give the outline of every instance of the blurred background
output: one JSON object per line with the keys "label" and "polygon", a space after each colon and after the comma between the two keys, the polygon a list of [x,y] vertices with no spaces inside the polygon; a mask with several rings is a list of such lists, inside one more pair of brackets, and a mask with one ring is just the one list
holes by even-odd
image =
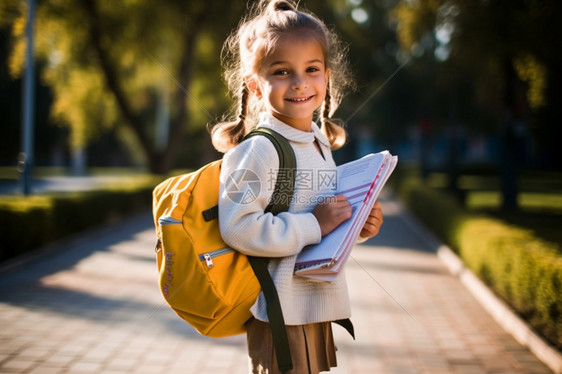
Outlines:
{"label": "blurred background", "polygon": [[[558,0],[306,0],[299,3],[324,19],[349,45],[349,55],[358,89],[346,97],[336,115],[347,123],[349,144],[334,155],[339,163],[375,150],[388,149],[400,157],[401,165],[411,165],[414,171],[467,200],[469,187],[477,185],[481,191],[477,204],[513,209],[521,208],[521,186],[545,187],[548,192],[560,190],[562,115],[562,40],[557,31],[562,5]],[[222,76],[220,54],[223,41],[244,14],[247,3],[212,0],[168,1],[138,0],[115,2],[38,1],[34,18],[34,80],[33,157],[28,161],[34,175],[88,175],[96,171],[121,174],[133,171],[164,175],[178,169],[192,169],[219,157],[212,147],[206,126],[217,122],[232,106]],[[22,156],[26,27],[28,1],[4,0],[0,6],[0,180],[18,180],[16,167]],[[463,172],[487,176],[467,186]],[[548,207],[561,202],[550,193]]]}
{"label": "blurred background", "polygon": [[[562,163],[560,140],[562,39],[556,31],[562,5],[556,0],[327,0],[305,0],[300,4],[319,15],[349,43],[349,56],[359,89],[345,99],[336,115],[347,122],[351,144],[337,156],[342,160],[373,149],[388,148],[404,161],[412,161],[432,170],[477,163],[497,170],[504,160],[528,168],[559,171]],[[71,168],[77,174],[95,166],[139,167],[162,175],[174,168],[194,168],[215,157],[205,126],[218,120],[231,105],[221,76],[220,53],[222,43],[246,9],[246,3],[212,0],[168,1],[140,0],[113,2],[38,1],[35,22],[36,94],[35,165]],[[16,0],[5,0],[0,7],[1,166],[15,166],[21,147],[22,79],[25,63],[25,31],[27,2]]]}
{"label": "blurred background", "polygon": [[[349,44],[349,57],[358,89],[346,97],[335,115],[345,121],[350,138],[346,147],[334,153],[337,161],[341,162],[385,148],[400,156],[400,164],[435,187],[443,188],[477,207],[516,211],[526,204],[560,210],[562,148],[558,143],[562,136],[562,45],[557,29],[562,6],[558,0],[306,0],[299,3],[321,17]],[[24,95],[28,1],[4,0],[0,5],[0,181],[13,182],[21,178],[17,171],[32,170],[33,177],[147,174],[165,175],[186,169],[193,169],[221,156],[212,149],[207,128],[231,109],[232,102],[223,80],[220,59],[222,43],[251,3],[213,0],[133,0],[117,2],[85,1],[38,1],[34,15],[34,77],[32,149],[27,168],[22,167]],[[0,192],[18,193],[14,185]]]}

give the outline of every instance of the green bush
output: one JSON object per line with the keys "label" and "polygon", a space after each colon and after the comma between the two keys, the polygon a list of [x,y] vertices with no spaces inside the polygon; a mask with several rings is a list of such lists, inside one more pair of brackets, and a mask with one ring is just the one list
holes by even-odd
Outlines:
{"label": "green bush", "polygon": [[37,248],[50,242],[93,226],[150,206],[152,197],[151,192],[157,181],[153,179],[141,179],[143,180],[116,187],[100,190],[52,195],[43,195],[27,197],[19,196],[0,196],[0,261],[10,258]]}
{"label": "green bush", "polygon": [[562,261],[557,244],[538,239],[528,230],[508,225],[502,221],[479,214],[469,212],[460,206],[454,198],[425,185],[417,179],[405,177],[393,185],[403,201],[418,218],[460,256],[463,262],[499,296],[503,299],[532,326],[558,349],[562,348]]}
{"label": "green bush", "polygon": [[426,186],[422,185],[414,178],[404,179],[399,188],[401,198],[420,219],[438,236],[456,248],[456,233],[460,223],[466,219],[466,213],[458,204],[454,198]]}
{"label": "green bush", "polygon": [[56,238],[53,228],[52,211],[52,199],[45,197],[32,197],[24,199],[19,197],[13,197],[9,196],[0,198],[0,261],[17,255]]}

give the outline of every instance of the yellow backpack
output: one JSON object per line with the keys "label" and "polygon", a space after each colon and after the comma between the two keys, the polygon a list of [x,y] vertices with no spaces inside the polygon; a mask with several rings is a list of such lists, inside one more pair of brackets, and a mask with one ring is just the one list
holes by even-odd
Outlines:
{"label": "yellow backpack", "polygon": [[[153,213],[158,239],[156,248],[160,290],[170,307],[201,334],[212,337],[222,337],[244,333],[247,320],[251,318],[250,309],[263,287],[270,323],[276,340],[285,345],[286,352],[278,351],[278,357],[288,356],[288,363],[280,360],[279,364],[285,371],[291,364],[283,318],[275,287],[267,269],[267,259],[246,256],[226,245],[220,234],[218,220],[219,175],[222,159],[206,165],[195,172],[170,178],[158,185],[153,192]],[[258,135],[266,136],[274,145],[280,160],[279,170],[294,170],[296,166],[294,151],[284,137],[270,129],[258,128],[249,133],[247,137]],[[288,210],[294,187],[294,172],[279,173],[272,201],[267,210],[274,214]]]}

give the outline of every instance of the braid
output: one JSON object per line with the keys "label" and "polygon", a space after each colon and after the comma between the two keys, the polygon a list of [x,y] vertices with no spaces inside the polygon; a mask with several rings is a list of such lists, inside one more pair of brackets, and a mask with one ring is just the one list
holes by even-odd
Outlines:
{"label": "braid", "polygon": [[330,86],[328,82],[326,89],[325,99],[323,104],[323,108],[322,112],[321,121],[322,126],[325,127],[329,121],[331,106],[331,101]]}
{"label": "braid", "polygon": [[239,120],[237,124],[228,131],[230,137],[233,144],[237,144],[240,143],[245,134],[245,124],[247,113],[248,106],[249,90],[245,82],[243,82],[242,87],[240,91],[240,113],[238,117]]}
{"label": "braid", "polygon": [[215,148],[220,152],[226,152],[241,142],[246,134],[246,117],[248,112],[249,100],[249,90],[244,81],[239,95],[240,111],[237,120],[216,124],[211,131],[212,142]]}
{"label": "braid", "polygon": [[322,113],[320,120],[322,125],[322,131],[329,141],[332,149],[338,149],[342,147],[345,143],[346,139],[346,134],[344,129],[330,118],[331,106],[331,96],[329,82],[326,89],[325,99],[323,104]]}

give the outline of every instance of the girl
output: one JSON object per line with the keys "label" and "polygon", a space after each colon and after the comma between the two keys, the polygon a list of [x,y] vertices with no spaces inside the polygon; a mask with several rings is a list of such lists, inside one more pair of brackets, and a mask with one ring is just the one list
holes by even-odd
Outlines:
{"label": "girl", "polygon": [[[227,64],[226,75],[232,92],[238,92],[239,115],[236,121],[218,124],[212,131],[213,143],[218,150],[226,153],[223,158],[219,202],[219,222],[222,235],[226,243],[248,255],[270,258],[269,270],[278,292],[287,329],[294,368],[290,373],[318,373],[336,366],[335,348],[330,322],[350,317],[350,306],[344,272],[333,282],[313,281],[293,274],[296,257],[304,246],[320,242],[322,238],[351,216],[352,209],[343,195],[325,199],[333,194],[334,184],[329,182],[336,171],[330,150],[340,147],[345,141],[345,131],[329,119],[341,98],[341,92],[349,83],[345,58],[338,40],[316,16],[298,9],[291,1],[274,0],[268,3],[263,0],[227,40],[224,49]],[[271,142],[263,137],[253,137],[241,143],[242,138],[256,125],[273,129],[288,139],[295,152],[297,163],[295,190],[289,211],[274,215],[265,212],[279,171],[279,159]],[[254,317],[247,324],[247,338],[251,373],[278,373],[264,298],[261,293],[251,310]],[[229,197],[229,175],[238,170],[249,170],[256,176],[261,187],[256,195],[249,199],[233,201]],[[364,239],[377,235],[383,220],[382,210],[376,203],[360,235]],[[246,182],[238,180],[238,188],[243,190],[245,182],[255,192],[256,178]],[[320,108],[321,130],[313,120],[315,111]]]}

